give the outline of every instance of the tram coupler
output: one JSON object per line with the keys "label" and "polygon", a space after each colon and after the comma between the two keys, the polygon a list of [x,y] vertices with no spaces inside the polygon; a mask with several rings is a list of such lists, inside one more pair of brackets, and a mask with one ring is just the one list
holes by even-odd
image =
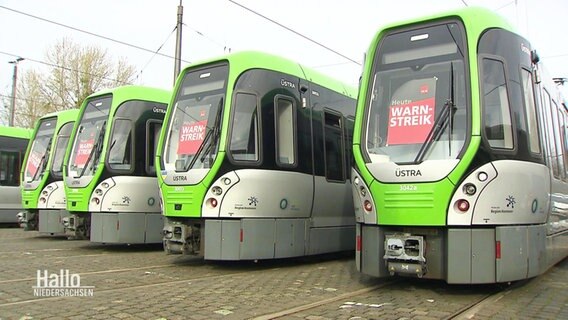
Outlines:
{"label": "tram coupler", "polygon": [[65,235],[69,238],[67,239],[78,240],[89,239],[90,233],[90,216],[80,216],[76,214],[71,214],[71,215],[62,219],[62,222],[65,229]]}
{"label": "tram coupler", "polygon": [[163,231],[163,240],[164,250],[169,254],[183,254],[201,256],[203,255],[202,244],[203,246],[202,235],[200,224],[193,223],[188,224],[173,222],[167,219]]}
{"label": "tram coupler", "polygon": [[427,273],[427,268],[425,256],[425,239],[421,236],[414,236],[406,233],[404,234],[386,234],[384,243],[385,249],[385,254],[383,258],[385,260],[387,268],[391,275],[399,274],[400,275],[414,275],[420,278]]}
{"label": "tram coupler", "polygon": [[19,226],[25,231],[34,231],[38,230],[39,222],[39,216],[37,212],[33,212],[25,210],[27,211],[18,212],[17,217]]}

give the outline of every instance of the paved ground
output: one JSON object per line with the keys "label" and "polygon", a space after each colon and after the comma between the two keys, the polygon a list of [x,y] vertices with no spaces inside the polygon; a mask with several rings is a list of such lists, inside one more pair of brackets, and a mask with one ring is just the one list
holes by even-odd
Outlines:
{"label": "paved ground", "polygon": [[[190,257],[166,255],[159,246],[105,246],[87,242],[41,237],[35,232],[26,232],[16,228],[2,228],[0,232],[0,320],[9,319],[226,319],[397,319],[449,319],[460,313],[462,319],[568,319],[568,259],[564,260],[545,275],[504,288],[495,286],[450,286],[438,281],[410,279],[395,281],[374,279],[361,275],[356,271],[352,254],[272,261],[229,263],[213,263]],[[37,272],[59,273],[62,268],[80,276],[80,285],[92,287],[93,296],[75,297],[36,297],[32,287],[37,285]]]}

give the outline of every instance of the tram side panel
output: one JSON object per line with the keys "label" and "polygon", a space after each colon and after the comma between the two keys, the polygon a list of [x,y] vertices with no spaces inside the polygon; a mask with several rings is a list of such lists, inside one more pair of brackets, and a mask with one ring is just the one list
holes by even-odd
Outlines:
{"label": "tram side panel", "polygon": [[[166,221],[164,231],[166,252],[204,255],[205,259],[220,260],[263,259],[288,257],[342,250],[343,240],[351,237],[343,235],[354,231],[351,201],[344,171],[333,188],[327,185],[331,183],[325,176],[325,165],[313,157],[324,159],[325,145],[322,106],[316,107],[317,97],[329,94],[300,77],[271,69],[272,67],[253,67],[239,71],[236,80],[231,98],[225,98],[232,103],[223,103],[228,109],[222,111],[223,117],[228,120],[227,136],[206,140],[207,145],[226,140],[226,147],[222,146],[214,163],[220,163],[217,173],[205,154],[189,164],[197,167],[190,169],[176,166],[180,158],[181,130],[175,127],[183,122],[191,123],[191,119],[181,119],[174,114],[173,135],[168,133],[165,140],[166,148],[163,157],[165,167],[174,169],[172,157],[177,159],[175,170],[162,170],[162,193],[165,199]],[[208,84],[198,88],[212,88],[211,92],[203,92],[200,97],[193,98],[191,85],[181,90],[185,114],[191,114],[194,107],[200,120],[208,123],[216,121],[203,107],[192,105],[194,99],[200,101],[224,94],[223,89]],[[195,66],[196,71],[189,70],[186,74],[187,83],[203,81],[219,76],[222,66],[203,67]],[[331,126],[338,125],[339,139],[336,134],[328,136],[330,144],[328,153],[341,152],[340,157],[345,157],[346,144],[343,131],[343,121],[336,120]],[[229,61],[237,64],[250,53],[230,56]],[[348,162],[340,158],[338,170],[345,171]],[[195,202],[200,202],[200,210],[190,209]],[[337,202],[337,206],[329,206],[330,198]],[[340,110],[333,115],[343,119]],[[207,178],[211,171],[213,178],[210,183]],[[284,61],[283,65],[299,66]],[[346,242],[353,246],[353,237]],[[333,111],[333,106],[328,103],[327,108]],[[205,150],[216,149],[209,146]],[[265,55],[259,55],[262,61]]]}
{"label": "tram side panel", "polygon": [[[504,20],[483,9],[469,8],[455,12],[393,25],[379,32],[370,48],[362,81],[354,147],[356,163],[352,176],[357,226],[356,265],[364,273],[376,276],[398,275],[442,279],[450,283],[489,283],[514,281],[539,275],[568,254],[565,240],[568,236],[566,194],[568,151],[562,141],[564,124],[568,122],[566,108],[554,85],[542,71],[538,56],[527,41],[511,31]],[[400,127],[412,126],[412,122],[397,122],[395,115],[425,120],[431,110],[432,128],[422,126],[423,134],[405,135]],[[438,51],[440,43],[447,43],[446,49]],[[397,55],[398,52],[413,52],[413,55]]]}

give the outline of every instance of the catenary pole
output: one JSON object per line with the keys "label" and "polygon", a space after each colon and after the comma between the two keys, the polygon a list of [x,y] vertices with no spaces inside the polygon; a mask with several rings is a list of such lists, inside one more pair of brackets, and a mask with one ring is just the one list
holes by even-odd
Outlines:
{"label": "catenary pole", "polygon": [[182,31],[183,17],[183,11],[182,0],[180,0],[180,3],[178,7],[177,14],[177,23],[176,30],[177,28],[176,37],[175,62],[174,63],[174,85],[176,79],[180,72],[181,64]]}
{"label": "catenary pole", "polygon": [[13,69],[12,86],[12,92],[10,110],[9,126],[14,126],[15,112],[16,97],[17,87],[17,71],[18,63],[24,60],[25,59],[20,57],[15,60],[11,61],[9,61],[9,63],[14,65]]}

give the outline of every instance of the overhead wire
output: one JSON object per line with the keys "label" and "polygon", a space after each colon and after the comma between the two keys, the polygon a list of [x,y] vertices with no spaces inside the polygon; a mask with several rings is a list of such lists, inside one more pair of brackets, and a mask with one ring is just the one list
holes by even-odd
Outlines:
{"label": "overhead wire", "polygon": [[512,4],[516,4],[516,0],[513,0],[509,2],[504,4],[499,7],[495,9],[494,10],[494,11],[498,11]]}
{"label": "overhead wire", "polygon": [[[82,33],[127,46],[140,50],[152,53],[153,55],[151,59],[157,55],[173,59],[176,57],[159,52],[163,45],[158,48],[158,50],[153,50],[136,45],[123,41],[89,31],[69,25],[28,13],[1,5],[0,8],[35,19],[66,28]],[[361,63],[315,40],[260,13],[237,2],[232,0],[227,0],[230,2],[266,20],[279,26],[284,29],[297,35],[347,60],[360,66]],[[194,32],[199,35],[208,39],[215,44],[227,50],[227,45],[223,46],[218,42],[208,37],[201,32],[195,29],[189,27]],[[180,59],[186,63],[190,63],[190,61]],[[147,66],[147,65],[142,68],[141,73]],[[188,27],[186,24],[184,26]]]}
{"label": "overhead wire", "polygon": [[240,7],[262,18],[285,29],[323,48],[339,56],[360,66],[361,63],[333,49],[305,35],[270,18],[260,13],[241,4],[233,0],[227,0],[235,5]]}
{"label": "overhead wire", "polygon": [[31,58],[2,51],[0,51],[0,54],[6,55],[14,57],[19,57],[23,58],[27,61],[31,61],[33,62],[42,64],[56,68],[60,68],[69,71],[80,73],[85,75],[89,75],[89,76],[111,81],[115,81],[122,84],[127,84],[127,82],[121,81],[116,79],[110,78],[100,75],[94,74],[80,70],[71,68],[64,66],[47,62]]}
{"label": "overhead wire", "polygon": [[150,58],[146,64],[141,68],[136,77],[137,80],[141,74],[142,76],[142,74],[144,70],[150,63],[153,59],[159,52],[162,48],[167,42],[170,38],[172,34],[176,31],[177,27],[176,25],[166,39],[158,48]]}
{"label": "overhead wire", "polygon": [[[20,101],[24,101],[34,103],[41,104],[45,104],[45,102],[42,102],[37,100],[26,98],[16,97],[15,99]],[[49,101],[49,104],[55,106],[65,108],[69,107],[62,104],[50,103]],[[3,94],[0,94],[0,97],[12,99],[12,96],[7,95]],[[5,107],[7,107],[6,105]]]}
{"label": "overhead wire", "polygon": [[[154,54],[154,56],[157,55],[173,59],[176,57],[170,55],[159,52],[165,43],[160,46],[158,50],[154,50],[146,48],[133,44],[96,33],[88,31],[72,26],[49,19],[21,11],[1,5],[0,4],[0,8],[22,15],[42,21],[79,32],[127,46]],[[213,43],[221,47],[227,47],[222,45],[218,42],[212,39],[203,33],[191,27],[184,23],[183,25],[191,30],[197,34],[207,39]],[[180,60],[186,63],[190,63],[190,61],[184,60],[182,59]],[[168,36],[168,40],[171,35]]]}
{"label": "overhead wire", "polygon": [[183,22],[183,26],[189,29],[194,32],[198,35],[204,38],[214,44],[218,46],[226,51],[228,48],[229,52],[231,48],[226,45],[224,45],[215,40],[199,31],[184,23]]}
{"label": "overhead wire", "polygon": [[[102,35],[62,23],[35,15],[0,5],[0,8],[22,15],[35,19],[79,32],[127,46],[140,50],[152,53],[152,55],[149,60],[139,72],[136,78],[140,75],[153,59],[157,55],[173,59],[176,57],[159,52],[170,38],[174,31],[177,29],[177,25],[173,30],[168,36],[165,42],[161,44],[157,50],[153,50],[136,45],[123,41],[115,39]],[[218,42],[212,39],[203,33],[195,29],[190,27],[184,23],[183,25],[200,36],[210,41],[216,45],[221,47],[227,50],[227,46],[223,46]],[[182,59],[180,60],[186,63],[190,63],[191,62],[186,60]]]}
{"label": "overhead wire", "polygon": [[[157,50],[153,50],[102,35],[75,27],[49,19],[4,6],[0,4],[0,9],[4,9],[12,12],[59,26],[96,37],[120,44],[151,53],[154,55],[150,58],[150,61],[157,55],[173,59],[176,57],[159,52],[165,43],[160,46]],[[317,41],[258,12],[244,5],[233,0],[226,0],[229,2],[262,18],[319,46],[338,55],[347,60],[358,65],[362,65],[359,62]],[[228,48],[222,45],[195,29],[188,26],[185,23],[183,24],[197,34],[208,39],[215,44],[226,49]],[[515,0],[511,0],[494,10],[497,11],[518,1]],[[560,54],[562,55],[549,56],[548,58],[562,57],[568,54]],[[469,6],[465,0],[460,0],[465,6]],[[148,63],[141,69],[140,73],[147,67]],[[47,63],[37,60],[36,62],[47,64]],[[182,60],[183,62],[190,63],[190,61]],[[17,57],[20,55],[8,54]],[[31,58],[25,58],[28,60],[33,61]]]}
{"label": "overhead wire", "polygon": [[565,53],[561,54],[547,56],[543,56],[542,59],[554,59],[568,56],[568,53]]}
{"label": "overhead wire", "polygon": [[[49,23],[57,25],[66,28],[79,32],[103,39],[120,44],[134,48],[140,50],[152,53],[156,51],[149,49],[123,41],[115,39],[102,35],[75,27],[58,22],[45,18],[44,18],[24,12],[10,8],[0,5],[0,8],[22,15],[26,16]],[[155,53],[158,55],[170,58],[175,59],[173,56],[161,53]],[[187,63],[190,62],[182,60]]]}

